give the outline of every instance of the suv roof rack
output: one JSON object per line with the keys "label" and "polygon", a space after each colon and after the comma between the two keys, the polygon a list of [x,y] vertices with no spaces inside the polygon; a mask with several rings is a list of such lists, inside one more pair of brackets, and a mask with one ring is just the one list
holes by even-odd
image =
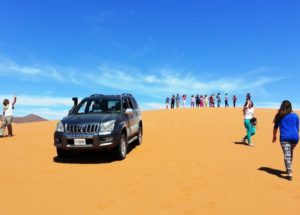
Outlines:
{"label": "suv roof rack", "polygon": [[103,96],[103,94],[93,94],[89,97],[94,97]]}

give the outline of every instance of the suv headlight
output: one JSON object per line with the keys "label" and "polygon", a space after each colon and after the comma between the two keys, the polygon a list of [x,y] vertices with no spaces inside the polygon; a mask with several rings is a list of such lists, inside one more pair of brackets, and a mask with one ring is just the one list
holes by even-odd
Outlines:
{"label": "suv headlight", "polygon": [[109,133],[113,131],[115,123],[116,120],[111,120],[104,123],[101,123],[100,126],[100,133]]}
{"label": "suv headlight", "polygon": [[56,129],[56,131],[60,132],[64,132],[64,126],[62,122],[61,121],[57,124]]}

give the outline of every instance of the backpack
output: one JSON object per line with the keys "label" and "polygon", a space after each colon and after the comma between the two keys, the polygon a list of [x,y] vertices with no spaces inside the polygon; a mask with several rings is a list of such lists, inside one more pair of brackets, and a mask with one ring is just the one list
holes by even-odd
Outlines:
{"label": "backpack", "polygon": [[257,119],[258,118],[254,117],[250,119],[250,123],[254,126],[258,125],[257,124]]}

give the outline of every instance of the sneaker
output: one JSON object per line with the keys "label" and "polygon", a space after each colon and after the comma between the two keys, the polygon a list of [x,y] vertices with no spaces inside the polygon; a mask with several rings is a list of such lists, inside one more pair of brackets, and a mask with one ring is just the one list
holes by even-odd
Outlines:
{"label": "sneaker", "polygon": [[287,180],[292,181],[292,175],[288,175],[287,178]]}
{"label": "sneaker", "polygon": [[253,148],[254,144],[253,143],[249,143],[248,146],[252,146]]}

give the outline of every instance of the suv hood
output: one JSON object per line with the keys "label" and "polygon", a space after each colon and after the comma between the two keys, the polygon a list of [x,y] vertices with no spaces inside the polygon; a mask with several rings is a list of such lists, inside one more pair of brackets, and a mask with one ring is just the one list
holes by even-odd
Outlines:
{"label": "suv hood", "polygon": [[112,120],[117,120],[120,116],[120,114],[81,114],[77,115],[71,115],[64,118],[63,117],[62,123],[65,124],[65,123],[72,124],[76,124],[95,123],[99,123],[106,122]]}

